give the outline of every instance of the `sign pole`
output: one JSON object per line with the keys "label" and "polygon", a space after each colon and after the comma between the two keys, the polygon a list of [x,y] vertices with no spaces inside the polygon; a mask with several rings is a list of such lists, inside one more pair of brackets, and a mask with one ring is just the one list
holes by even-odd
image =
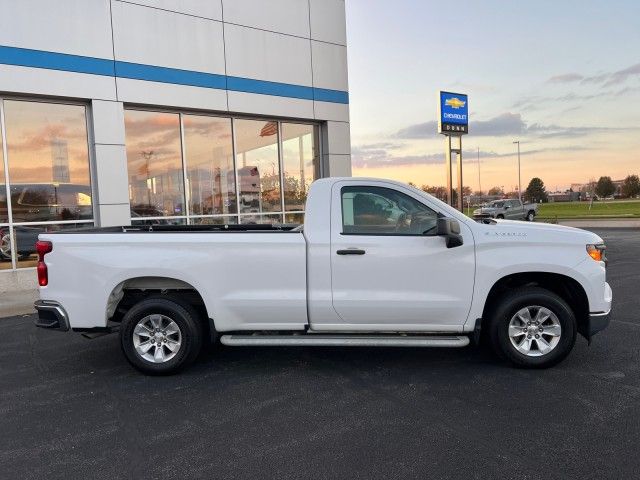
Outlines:
{"label": "sign pole", "polygon": [[[462,139],[461,135],[451,136],[453,135],[446,135],[445,140],[445,150],[447,186],[447,202],[448,204],[457,208],[462,212],[464,208],[464,201],[462,191],[463,187],[462,154]],[[453,176],[453,155],[456,154],[457,188],[458,195],[456,200],[454,199]]]}
{"label": "sign pole", "polygon": [[453,205],[453,196],[452,161],[452,145],[451,136],[447,135],[445,138],[445,157],[446,161],[445,163],[447,184],[446,185],[446,196],[447,204]]}
{"label": "sign pole", "polygon": [[464,212],[463,184],[462,154],[462,136],[460,135],[456,137],[458,141],[457,154],[457,169],[458,191],[458,200],[457,198],[458,209],[462,212]]}

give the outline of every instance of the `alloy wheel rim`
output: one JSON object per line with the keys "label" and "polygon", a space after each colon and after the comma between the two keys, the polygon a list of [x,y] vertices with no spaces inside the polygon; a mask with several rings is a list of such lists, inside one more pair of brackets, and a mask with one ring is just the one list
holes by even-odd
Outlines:
{"label": "alloy wheel rim", "polygon": [[540,306],[527,306],[515,313],[509,322],[508,331],[509,338],[514,348],[520,353],[529,357],[538,357],[547,355],[556,348],[561,338],[562,330],[560,322],[556,314],[548,308]]}
{"label": "alloy wheel rim", "polygon": [[0,254],[1,254],[6,257],[11,257],[11,247],[10,238],[8,234],[3,236],[0,239]]}
{"label": "alloy wheel rim", "polygon": [[152,363],[164,363],[169,361],[174,358],[180,349],[182,341],[182,336],[179,326],[171,318],[161,314],[152,314],[144,317],[138,321],[133,331],[133,344],[138,355],[145,360]]}

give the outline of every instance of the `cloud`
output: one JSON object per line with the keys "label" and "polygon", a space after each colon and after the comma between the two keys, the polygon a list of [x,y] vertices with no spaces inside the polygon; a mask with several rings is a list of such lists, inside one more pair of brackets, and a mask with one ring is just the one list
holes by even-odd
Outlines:
{"label": "cloud", "polygon": [[406,127],[398,131],[393,137],[399,139],[414,139],[423,138],[437,134],[437,121],[430,121],[423,123],[417,124]]}
{"label": "cloud", "polygon": [[445,155],[440,153],[425,155],[399,155],[393,154],[390,150],[395,150],[401,146],[394,143],[377,143],[365,145],[354,146],[351,153],[352,161],[352,165],[356,168],[367,168],[394,167],[410,165],[418,165],[437,164],[442,163]]}
{"label": "cloud", "polygon": [[[380,144],[370,144],[366,145],[354,146],[352,150],[352,166],[355,168],[395,168],[404,166],[433,165],[440,165],[444,164],[444,153],[433,153],[422,155],[396,155],[392,152],[380,147]],[[494,151],[472,150],[464,150],[462,155],[465,162],[475,162],[478,156],[482,159],[495,159],[513,157],[516,155],[515,151],[504,153],[498,153]],[[589,150],[589,147],[577,146],[559,147],[527,150],[526,147],[521,151],[521,156],[533,155],[545,152],[564,151],[574,151]]]}
{"label": "cloud", "polygon": [[586,84],[602,84],[606,87],[623,83],[630,78],[635,77],[640,77],[640,63],[637,63],[626,68],[612,72],[606,72],[583,78],[581,83]]}
{"label": "cloud", "polygon": [[[519,135],[527,128],[520,115],[507,112],[488,120],[483,120],[473,121],[470,126],[471,132],[474,136],[496,136]],[[398,139],[422,139],[437,135],[437,122],[432,121],[413,125],[404,128],[395,133],[392,137]]]}
{"label": "cloud", "polygon": [[579,81],[584,79],[583,75],[576,73],[568,73],[554,76],[549,78],[548,81],[550,83],[569,83]]}

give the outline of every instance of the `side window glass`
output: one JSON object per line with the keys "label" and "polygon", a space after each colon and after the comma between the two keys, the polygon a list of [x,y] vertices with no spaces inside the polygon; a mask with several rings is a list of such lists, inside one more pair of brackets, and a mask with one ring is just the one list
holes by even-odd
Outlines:
{"label": "side window glass", "polygon": [[436,230],[438,214],[417,200],[403,193],[389,188],[360,186],[342,187],[341,196],[343,228],[342,233],[354,235],[434,235]]}

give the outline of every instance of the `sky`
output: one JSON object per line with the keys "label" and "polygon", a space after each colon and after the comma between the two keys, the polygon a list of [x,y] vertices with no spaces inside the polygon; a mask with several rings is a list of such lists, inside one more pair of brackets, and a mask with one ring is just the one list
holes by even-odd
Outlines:
{"label": "sky", "polygon": [[548,191],[559,191],[607,174],[615,180],[640,172],[640,0],[577,1],[571,0],[500,1],[494,0],[445,2],[428,0],[346,0],[353,175],[396,179],[421,185],[446,185],[444,161],[444,137],[437,134],[437,102],[439,90],[469,94],[469,134],[463,137],[464,184],[478,191],[478,149],[480,160],[480,183],[484,191],[496,185],[513,192],[518,185],[518,169],[515,140],[520,140],[523,190],[534,175],[543,179]]}

